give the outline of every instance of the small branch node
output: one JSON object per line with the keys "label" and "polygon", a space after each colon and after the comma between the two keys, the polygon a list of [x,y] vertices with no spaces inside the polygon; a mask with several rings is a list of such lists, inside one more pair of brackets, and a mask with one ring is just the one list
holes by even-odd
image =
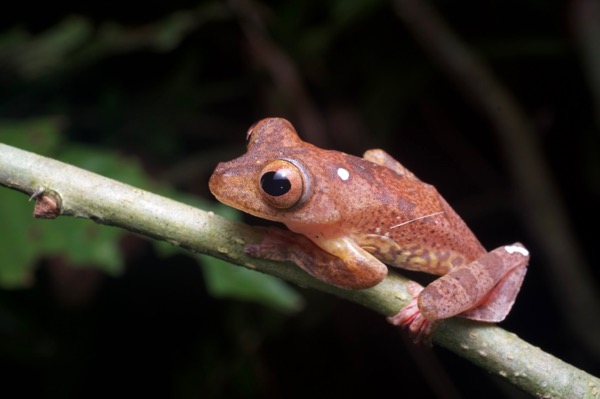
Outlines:
{"label": "small branch node", "polygon": [[61,213],[61,206],[62,202],[59,194],[53,191],[48,191],[44,188],[40,188],[31,196],[30,200],[35,198],[36,202],[33,214],[34,218],[47,219],[56,219]]}

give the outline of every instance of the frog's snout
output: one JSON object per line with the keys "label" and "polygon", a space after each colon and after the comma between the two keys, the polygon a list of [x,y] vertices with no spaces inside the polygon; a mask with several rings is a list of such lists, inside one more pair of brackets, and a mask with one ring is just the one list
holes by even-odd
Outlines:
{"label": "frog's snout", "polygon": [[237,202],[240,198],[249,196],[251,191],[249,187],[250,173],[244,173],[243,164],[241,167],[238,160],[226,162],[219,162],[209,180],[209,190],[219,201],[228,205],[236,207]]}
{"label": "frog's snout", "polygon": [[214,196],[218,198],[218,194],[222,189],[225,183],[224,182],[228,173],[228,169],[226,161],[218,163],[209,180],[209,189]]}

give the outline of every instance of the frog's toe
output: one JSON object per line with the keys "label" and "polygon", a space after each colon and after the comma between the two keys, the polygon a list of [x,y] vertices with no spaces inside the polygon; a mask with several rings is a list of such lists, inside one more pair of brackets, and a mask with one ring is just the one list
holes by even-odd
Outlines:
{"label": "frog's toe", "polygon": [[417,303],[416,299],[412,299],[407,306],[403,308],[400,312],[393,316],[387,318],[388,322],[396,326],[403,326],[410,325],[414,322],[417,317],[421,316]]}
{"label": "frog's toe", "polygon": [[388,322],[394,325],[407,329],[415,344],[423,344],[426,346],[431,346],[431,335],[437,324],[437,322],[426,319],[419,310],[416,298],[415,298],[410,301],[408,305],[401,310],[398,314],[387,318]]}

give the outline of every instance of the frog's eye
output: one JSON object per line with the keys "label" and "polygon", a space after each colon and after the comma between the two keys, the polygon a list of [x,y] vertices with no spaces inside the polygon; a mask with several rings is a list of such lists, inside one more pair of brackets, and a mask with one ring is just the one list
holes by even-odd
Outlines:
{"label": "frog's eye", "polygon": [[300,204],[305,200],[309,186],[309,179],[303,167],[295,162],[284,160],[275,160],[266,165],[260,173],[259,182],[260,191],[263,197],[268,204],[276,208],[283,209],[288,209]]}

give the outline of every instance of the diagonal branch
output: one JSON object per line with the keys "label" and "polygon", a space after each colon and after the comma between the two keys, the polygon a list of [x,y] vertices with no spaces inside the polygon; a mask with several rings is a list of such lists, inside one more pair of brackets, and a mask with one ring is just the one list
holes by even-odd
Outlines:
{"label": "diagonal branch", "polygon": [[[410,297],[406,290],[407,279],[395,274],[391,275],[378,285],[370,289],[351,291],[332,287],[313,278],[292,264],[249,258],[243,252],[244,244],[261,241],[261,232],[247,225],[231,222],[216,215],[133,187],[57,161],[5,145],[0,143],[0,184],[39,198],[43,190],[59,200],[60,214],[91,219],[96,222],[120,227],[197,252],[205,253],[254,270],[273,275],[302,286],[320,290],[363,305],[383,315],[393,315],[409,302]],[[463,320],[448,320],[441,325],[434,335],[434,342],[507,379],[524,390],[541,397],[563,397],[598,398],[600,394],[600,380],[546,353],[496,326],[479,324]]]}

